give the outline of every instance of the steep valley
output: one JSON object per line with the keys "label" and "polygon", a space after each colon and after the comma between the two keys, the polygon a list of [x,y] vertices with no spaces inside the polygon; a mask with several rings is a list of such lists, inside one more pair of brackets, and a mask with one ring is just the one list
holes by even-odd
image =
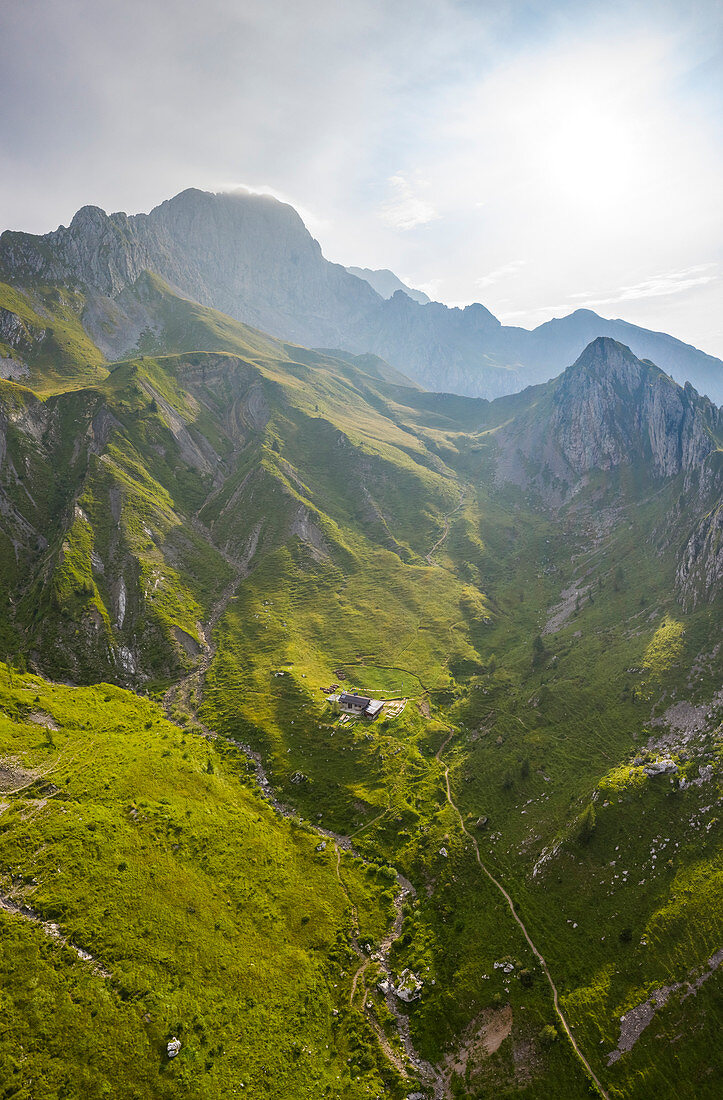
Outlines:
{"label": "steep valley", "polygon": [[[425,391],[375,356],[311,350],[273,338],[181,295],[157,275],[139,270],[104,316],[87,286],[52,281],[16,283],[2,292],[24,373],[0,384],[0,541],[3,665],[0,669],[0,985],[7,1025],[0,1037],[0,1096],[385,1097],[717,1097],[720,1088],[722,655],[720,514],[723,424],[719,408],[611,338],[596,339],[552,381],[494,401]],[[387,703],[378,719],[348,718],[326,697],[353,690]]]}

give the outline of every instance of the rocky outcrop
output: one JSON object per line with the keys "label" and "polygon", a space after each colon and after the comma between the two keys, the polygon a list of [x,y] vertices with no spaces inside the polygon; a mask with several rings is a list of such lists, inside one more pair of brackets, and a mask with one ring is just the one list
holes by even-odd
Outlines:
{"label": "rocky outcrop", "polygon": [[718,410],[689,386],[682,388],[655,366],[638,360],[627,347],[608,338],[598,338],[589,345],[574,365],[564,373],[555,391],[551,427],[566,463],[577,474],[596,469],[609,469],[632,462],[636,457],[648,459],[656,476],[670,477],[698,466],[715,445],[712,432],[719,420]]}
{"label": "rocky outcrop", "polygon": [[155,247],[161,242],[149,238],[135,219],[121,213],[108,215],[98,207],[86,206],[77,212],[68,228],[60,226],[56,231],[40,237],[25,233],[6,231],[0,238],[0,270],[8,277],[21,283],[36,280],[89,287],[103,294],[117,294],[138,278],[142,271],[153,266]]}
{"label": "rocky outcrop", "polygon": [[699,521],[681,553],[676,574],[676,589],[683,605],[689,611],[702,603],[711,602],[723,591],[723,502],[719,501],[713,509]]}
{"label": "rocky outcrop", "polygon": [[7,357],[0,356],[0,378],[12,381],[21,382],[29,377],[30,373],[28,365],[22,360],[11,355]]}
{"label": "rocky outcrop", "polygon": [[24,351],[28,350],[33,345],[33,339],[28,328],[18,315],[7,309],[0,307],[0,340],[14,349]]}
{"label": "rocky outcrop", "polygon": [[293,518],[290,530],[291,535],[299,538],[307,547],[313,558],[319,562],[329,557],[329,553],[321,529],[314,520],[308,508],[300,504]]}
{"label": "rocky outcrop", "polygon": [[643,768],[644,775],[647,777],[655,777],[661,775],[675,774],[678,770],[678,766],[670,757],[666,757],[659,760],[648,763]]}
{"label": "rocky outcrop", "polygon": [[610,471],[618,467],[639,465],[656,478],[671,478],[681,473],[700,480],[704,460],[716,447],[716,436],[723,426],[720,410],[688,385],[681,387],[650,362],[638,360],[627,347],[608,338],[598,338],[586,348],[578,360],[545,390],[532,396],[527,407],[497,432],[499,448],[498,480],[537,485],[547,496],[563,500],[594,470]]}

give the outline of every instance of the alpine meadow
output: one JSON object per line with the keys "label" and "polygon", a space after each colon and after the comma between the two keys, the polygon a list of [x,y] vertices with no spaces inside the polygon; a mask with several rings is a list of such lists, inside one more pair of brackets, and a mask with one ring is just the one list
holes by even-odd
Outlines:
{"label": "alpine meadow", "polygon": [[[187,188],[141,215],[84,206],[54,232],[3,231],[0,251],[0,1100],[482,1100],[719,1100],[723,921],[723,361],[651,326],[599,316],[591,299],[524,328],[480,304],[444,304],[399,271],[330,263],[292,204],[248,189]],[[404,216],[438,241],[445,219],[416,199]],[[247,34],[271,33],[253,4],[242,3]],[[483,17],[450,0],[462,27]],[[276,37],[278,79],[292,54]],[[120,129],[115,157],[137,157]],[[441,31],[428,80],[449,46]],[[357,264],[372,264],[361,225]]]}

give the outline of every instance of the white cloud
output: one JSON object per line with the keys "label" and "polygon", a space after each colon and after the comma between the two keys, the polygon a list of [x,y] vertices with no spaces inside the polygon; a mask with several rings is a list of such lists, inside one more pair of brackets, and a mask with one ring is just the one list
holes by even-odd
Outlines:
{"label": "white cloud", "polygon": [[633,285],[623,286],[609,296],[596,296],[588,294],[571,294],[572,299],[583,299],[585,306],[614,304],[621,302],[679,294],[692,288],[705,285],[719,280],[718,265],[714,263],[692,266],[684,270],[658,274]]}
{"label": "white cloud", "polygon": [[216,190],[223,192],[245,191],[254,194],[270,196],[285,204],[292,206],[314,237],[332,232],[332,224],[330,220],[306,206],[291,195],[274,187],[264,184],[256,185],[234,182],[224,182],[214,186]]}
{"label": "white cloud", "polygon": [[717,263],[706,263],[678,271],[656,274],[637,283],[602,292],[582,292],[570,293],[564,301],[537,307],[532,310],[518,309],[504,312],[505,319],[535,316],[560,316],[578,309],[589,309],[596,310],[602,307],[628,302],[679,295],[699,287],[721,282],[721,277]]}
{"label": "white cloud", "polygon": [[505,279],[518,273],[528,262],[523,259],[512,261],[497,268],[486,275],[476,279],[473,284],[480,289],[485,289],[492,286]]}
{"label": "white cloud", "polygon": [[402,173],[397,173],[388,179],[393,197],[382,206],[381,214],[383,222],[394,229],[409,230],[421,225],[427,224],[437,219],[439,215],[433,204],[419,194],[420,184],[413,185]]}
{"label": "white cloud", "polygon": [[619,305],[626,319],[683,335],[709,350],[722,353],[720,282],[696,266],[723,258],[720,86],[715,56],[719,0],[610,0],[605,4],[555,0],[491,5],[459,0],[375,0],[294,2],[290,0],[107,0],[36,0],[31,4],[0,5],[0,98],[12,108],[0,115],[0,144],[7,170],[0,174],[0,226],[46,232],[86,202],[131,212],[145,209],[188,186],[217,190],[221,180],[240,180],[292,202],[330,257],[346,263],[402,271],[437,300],[467,302],[479,296],[491,310],[547,319],[551,303]]}

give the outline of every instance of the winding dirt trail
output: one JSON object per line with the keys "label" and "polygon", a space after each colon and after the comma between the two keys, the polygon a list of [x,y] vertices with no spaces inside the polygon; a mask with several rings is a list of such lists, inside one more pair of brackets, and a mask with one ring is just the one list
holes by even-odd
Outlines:
{"label": "winding dirt trail", "polygon": [[[554,1008],[559,1021],[588,1077],[594,1084],[604,1100],[610,1100],[609,1096],[588,1062],[574,1037],[560,1006],[558,991],[545,959],[533,941],[523,921],[516,910],[511,896],[482,860],[476,838],[466,828],[462,814],[452,797],[450,784],[449,767],[443,764],[447,801],[458,816],[462,831],[472,843],[478,865],[484,874],[502,895],[514,919],[542,969],[552,993]],[[454,735],[454,731],[450,733],[436,754],[436,759],[442,763],[441,756]]]}
{"label": "winding dirt trail", "polygon": [[451,526],[451,518],[462,509],[466,494],[465,489],[459,489],[460,497],[458,505],[443,517],[444,525],[443,533],[428,553],[426,559],[429,565],[438,565],[433,556],[438,549],[447,539]]}
{"label": "winding dirt trail", "polygon": [[[347,899],[350,909],[352,930],[351,939],[353,949],[360,961],[360,965],[353,975],[348,1004],[353,1005],[358,983],[372,960],[370,956],[364,954],[358,942],[359,932],[358,911],[343,881],[341,874],[341,847],[337,842],[336,847],[336,862],[335,866],[336,876],[340,887]],[[366,1004],[366,990],[362,1002],[362,1009]]]}

